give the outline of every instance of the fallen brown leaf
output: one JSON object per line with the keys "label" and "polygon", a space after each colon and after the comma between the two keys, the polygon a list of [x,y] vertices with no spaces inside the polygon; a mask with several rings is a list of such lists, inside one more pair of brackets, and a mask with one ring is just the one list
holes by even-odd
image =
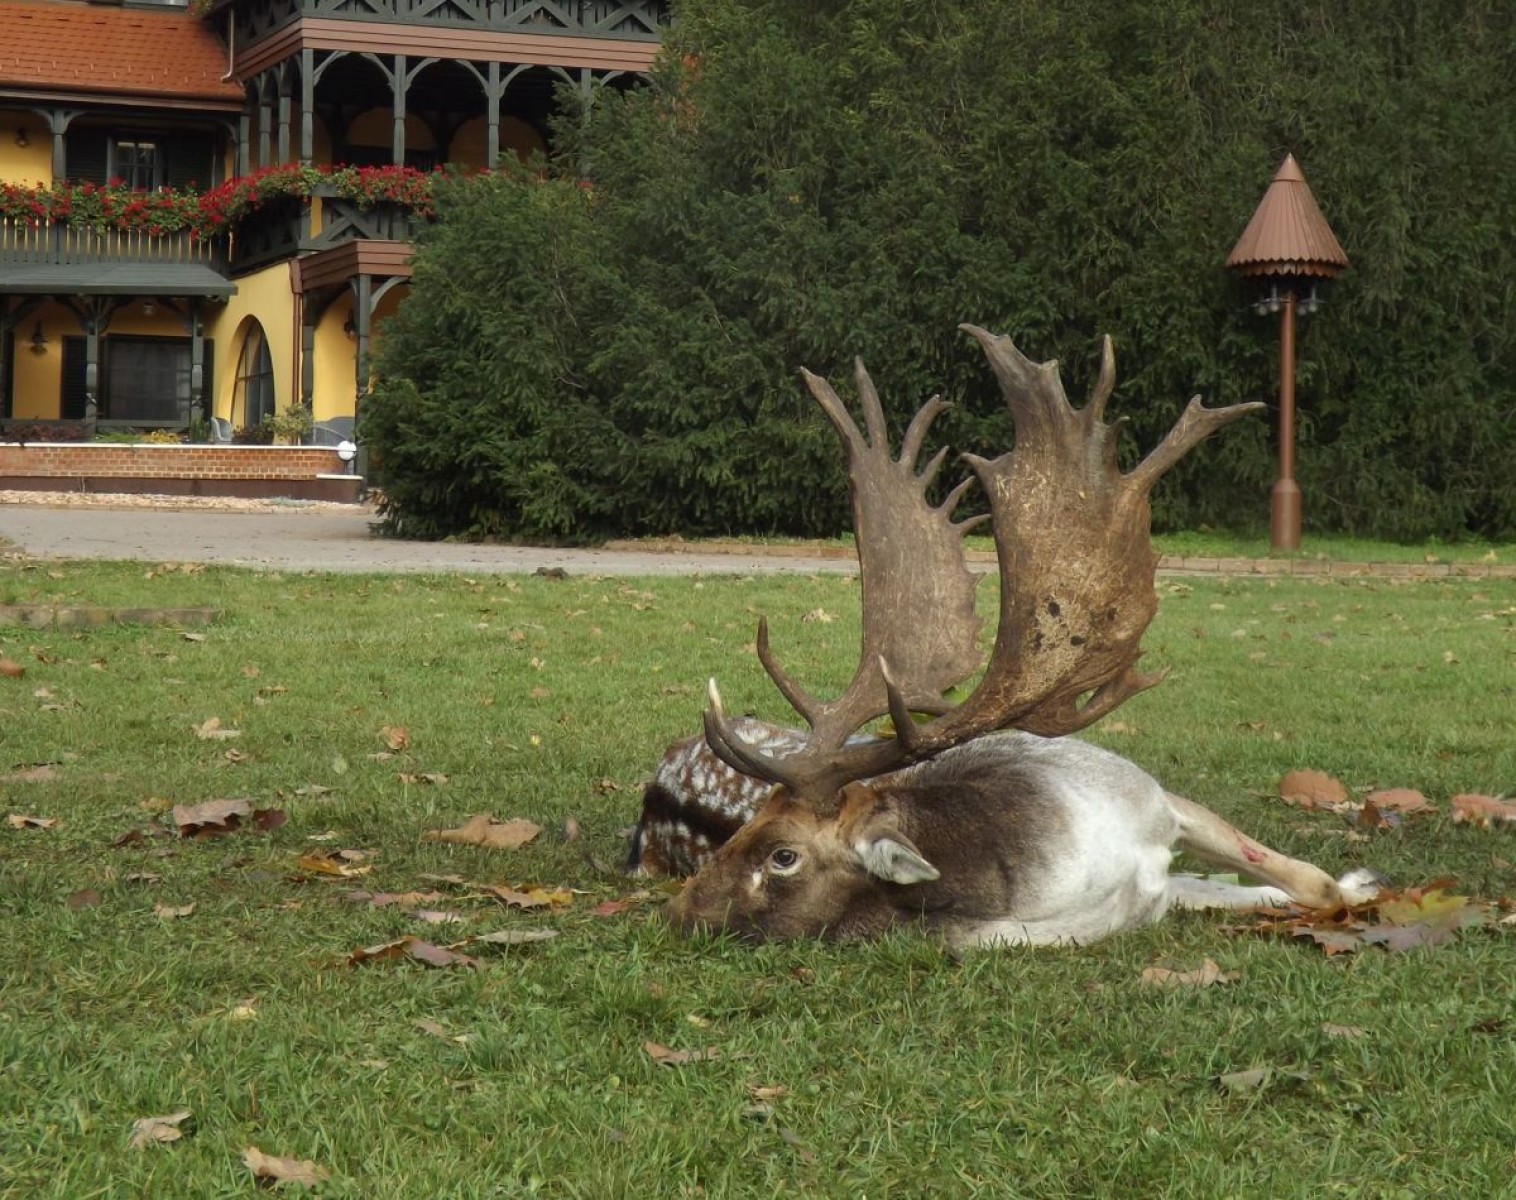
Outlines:
{"label": "fallen brown leaf", "polygon": [[67,907],[72,910],[78,910],[99,905],[103,899],[102,894],[95,888],[84,888],[76,891],[69,895],[66,902]]}
{"label": "fallen brown leaf", "polygon": [[1407,788],[1394,788],[1370,792],[1365,800],[1365,804],[1372,804],[1381,812],[1394,811],[1404,813],[1410,813],[1430,810],[1432,807],[1426,796],[1418,790]]}
{"label": "fallen brown leaf", "polygon": [[499,850],[514,850],[532,842],[541,831],[541,827],[530,821],[521,818],[499,821],[489,814],[477,814],[459,827],[453,829],[429,830],[422,834],[422,841],[436,841],[472,845]]}
{"label": "fallen brown leaf", "polygon": [[433,903],[443,898],[443,894],[435,891],[423,892],[414,891],[403,893],[376,893],[364,890],[351,890],[344,893],[344,898],[376,907],[398,906],[407,909],[424,904]]}
{"label": "fallen brown leaf", "polygon": [[0,677],[19,679],[24,677],[26,671],[25,667],[6,657],[0,657]]}
{"label": "fallen brown leaf", "polygon": [[246,1147],[243,1152],[243,1161],[257,1181],[269,1181],[275,1184],[292,1183],[312,1188],[330,1177],[330,1171],[312,1161],[266,1155],[255,1147]]}
{"label": "fallen brown leaf", "polygon": [[703,1050],[674,1050],[653,1041],[646,1041],[643,1046],[644,1051],[660,1066],[678,1066],[696,1062],[713,1060],[720,1057],[720,1051],[714,1047],[708,1047]]}
{"label": "fallen brown leaf", "polygon": [[503,930],[474,936],[466,940],[463,944],[510,945],[522,945],[543,942],[560,936],[556,929],[533,929]]}
{"label": "fallen brown leaf", "polygon": [[154,916],[165,920],[181,918],[192,915],[196,908],[195,902],[182,906],[173,906],[158,904],[154,906]]}
{"label": "fallen brown leaf", "polygon": [[197,737],[202,740],[226,740],[241,737],[241,730],[229,728],[223,728],[219,717],[211,717],[200,724],[192,727]]}
{"label": "fallen brown leaf", "polygon": [[484,885],[481,890],[486,894],[498,899],[509,907],[528,909],[570,905],[573,901],[573,893],[568,889],[543,887],[535,885],[522,885],[518,888],[507,885]]}
{"label": "fallen brown leaf", "polygon": [[1309,1073],[1297,1070],[1286,1070],[1270,1067],[1264,1067],[1216,1076],[1216,1082],[1223,1090],[1235,1095],[1243,1095],[1257,1092],[1276,1082],[1288,1084],[1299,1084],[1309,1081]]}
{"label": "fallen brown leaf", "polygon": [[407,936],[388,943],[361,949],[352,953],[348,960],[349,965],[354,966],[373,961],[403,958],[411,958],[433,967],[450,967],[455,966],[474,967],[478,965],[478,960],[435,945],[413,936]]}
{"label": "fallen brown leaf", "polygon": [[1319,809],[1339,811],[1349,803],[1348,791],[1341,782],[1323,772],[1310,769],[1288,771],[1281,779],[1278,788],[1280,798],[1286,802],[1307,809]]}
{"label": "fallen brown leaf", "polygon": [[1178,987],[1206,987],[1234,982],[1241,977],[1239,973],[1222,971],[1213,960],[1206,958],[1201,968],[1190,971],[1181,971],[1160,967],[1150,967],[1144,970],[1141,977],[1142,983],[1149,986]]}
{"label": "fallen brown leaf", "polygon": [[35,828],[40,829],[52,829],[58,826],[59,822],[58,818],[32,816],[18,813],[7,814],[6,822],[13,829]]}
{"label": "fallen brown leaf", "polygon": [[182,838],[224,835],[236,831],[246,823],[261,831],[267,831],[282,825],[288,817],[281,809],[254,809],[252,801],[238,798],[207,801],[197,805],[174,805],[172,812],[172,819]]}
{"label": "fallen brown leaf", "polygon": [[351,860],[341,851],[312,851],[298,857],[297,864],[301,869],[336,878],[355,878],[372,873],[373,865],[361,865]]}
{"label": "fallen brown leaf", "polygon": [[170,1143],[181,1139],[186,1131],[180,1128],[192,1115],[189,1109],[166,1115],[140,1118],[134,1120],[129,1144],[131,1148],[141,1149],[151,1145]]}
{"label": "fallen brown leaf", "polygon": [[1490,828],[1497,822],[1516,821],[1516,801],[1509,801],[1486,795],[1476,794],[1460,794],[1452,797],[1449,803],[1454,823],[1473,823],[1485,828]]}
{"label": "fallen brown leaf", "polygon": [[449,778],[446,774],[438,772],[425,772],[419,773],[403,772],[396,775],[400,782],[411,785],[426,784],[438,786],[446,784]]}
{"label": "fallen brown leaf", "polygon": [[380,728],[379,736],[390,751],[399,752],[407,750],[410,744],[410,734],[407,726],[391,726],[387,725]]}
{"label": "fallen brown leaf", "polygon": [[605,901],[590,910],[592,916],[604,918],[617,915],[631,907],[634,902],[629,899],[615,899]]}

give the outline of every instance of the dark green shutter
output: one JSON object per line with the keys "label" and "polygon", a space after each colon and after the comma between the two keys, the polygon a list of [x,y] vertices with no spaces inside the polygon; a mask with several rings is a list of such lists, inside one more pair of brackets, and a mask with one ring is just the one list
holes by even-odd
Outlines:
{"label": "dark green shutter", "polygon": [[107,131],[101,128],[84,127],[70,130],[67,135],[66,154],[66,176],[69,181],[103,184],[107,183],[109,166]]}
{"label": "dark green shutter", "polygon": [[85,417],[86,399],[86,338],[77,336],[67,336],[63,339],[61,381],[60,418],[64,420],[81,420]]}

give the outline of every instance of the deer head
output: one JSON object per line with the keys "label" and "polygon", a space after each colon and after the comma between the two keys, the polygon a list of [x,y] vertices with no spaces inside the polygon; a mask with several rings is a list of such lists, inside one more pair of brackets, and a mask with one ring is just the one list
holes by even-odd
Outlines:
{"label": "deer head", "polygon": [[[974,474],[935,506],[926,496],[947,451],[917,471],[916,462],[932,421],[947,406],[935,396],[910,421],[898,459],[891,458],[879,397],[861,363],[855,367],[865,430],[861,431],[827,381],[804,371],[804,380],[846,446],[860,568],[863,628],[860,663],[848,689],[833,702],[813,698],[777,664],[761,621],[757,653],[769,677],[810,728],[803,747],[783,757],[747,743],[726,716],[713,680],[703,723],[710,747],[734,769],[776,785],[767,805],[691,881],[669,908],[679,928],[722,927],[757,936],[868,933],[903,916],[953,902],[954,891],[916,835],[927,825],[909,798],[909,770],[890,787],[878,780],[994,731],[1014,728],[1050,738],[1084,729],[1162,677],[1136,670],[1141,638],[1157,609],[1147,496],[1159,476],[1210,433],[1261,404],[1207,410],[1196,396],[1162,443],[1129,473],[1116,462],[1117,424],[1103,421],[1116,376],[1110,340],[1105,338],[1098,381],[1084,409],[1070,407],[1055,362],[1033,364],[1005,337],[963,325],[982,346],[1015,420],[1015,447],[994,460],[965,455]],[[971,677],[980,665],[974,579],[963,557],[963,534],[986,518],[991,524],[999,564],[1000,610],[993,648],[977,687],[957,706],[944,703],[943,693]],[[956,522],[952,514],[975,477],[988,498],[989,516]],[[893,736],[868,740],[849,737],[884,714],[891,718]],[[973,839],[973,803],[966,802],[958,837]],[[942,821],[936,821],[932,846],[943,843]]]}

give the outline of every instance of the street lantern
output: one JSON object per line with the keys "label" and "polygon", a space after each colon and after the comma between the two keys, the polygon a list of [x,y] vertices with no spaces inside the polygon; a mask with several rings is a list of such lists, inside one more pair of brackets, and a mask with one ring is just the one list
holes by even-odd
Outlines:
{"label": "street lantern", "polygon": [[1294,477],[1295,314],[1308,315],[1320,305],[1319,285],[1349,266],[1348,260],[1316,202],[1293,155],[1286,155],[1246,228],[1226,260],[1226,267],[1267,286],[1253,307],[1260,315],[1277,313],[1280,318],[1279,477],[1271,492],[1271,547],[1278,552],[1298,550],[1301,536],[1301,493]]}

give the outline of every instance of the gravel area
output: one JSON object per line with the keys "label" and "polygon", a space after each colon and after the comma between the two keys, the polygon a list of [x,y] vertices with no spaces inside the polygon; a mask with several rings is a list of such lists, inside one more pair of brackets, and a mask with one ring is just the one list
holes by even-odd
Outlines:
{"label": "gravel area", "polygon": [[373,510],[370,506],[347,503],[282,499],[248,499],[229,497],[194,497],[121,493],[58,492],[23,490],[0,490],[0,505],[18,505],[53,508],[120,509],[154,509],[195,512],[290,512],[367,513],[372,520]]}

